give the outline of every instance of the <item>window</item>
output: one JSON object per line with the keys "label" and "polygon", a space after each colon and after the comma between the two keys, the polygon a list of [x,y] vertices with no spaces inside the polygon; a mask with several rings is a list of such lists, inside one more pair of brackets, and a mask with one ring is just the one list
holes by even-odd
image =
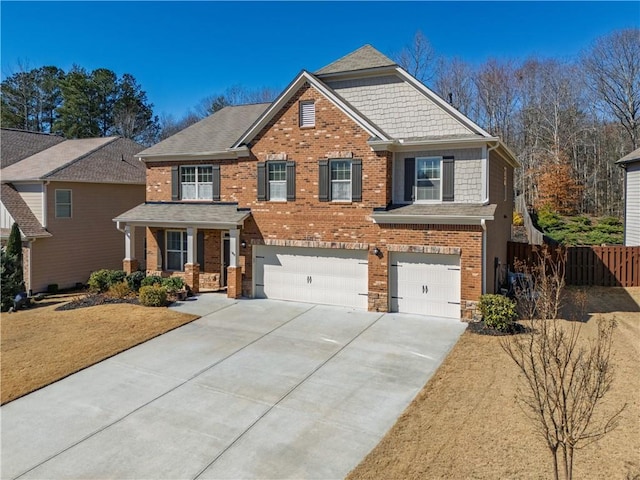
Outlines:
{"label": "window", "polygon": [[55,214],[56,218],[71,218],[72,214],[72,194],[70,190],[55,189]]}
{"label": "window", "polygon": [[186,231],[166,231],[166,269],[174,271],[184,271],[184,265],[187,261],[187,238]]}
{"label": "window", "polygon": [[299,114],[301,127],[311,127],[315,126],[315,105],[314,101],[300,101],[300,110]]}
{"label": "window", "polygon": [[438,157],[431,157],[427,158],[416,158],[416,184],[415,201],[440,201],[442,197],[441,192],[442,188],[441,177],[441,159]]}
{"label": "window", "polygon": [[330,162],[331,184],[331,201],[352,201],[351,166],[351,160],[333,160]]}
{"label": "window", "polygon": [[268,162],[268,190],[269,200],[274,201],[287,201],[286,169],[286,162]]}
{"label": "window", "polygon": [[181,200],[211,200],[213,192],[213,170],[212,166],[183,166],[180,170],[181,192]]}

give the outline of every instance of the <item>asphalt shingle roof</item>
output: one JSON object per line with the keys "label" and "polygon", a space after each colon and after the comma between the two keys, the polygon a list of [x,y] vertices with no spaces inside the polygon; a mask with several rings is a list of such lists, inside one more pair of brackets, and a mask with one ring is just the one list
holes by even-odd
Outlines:
{"label": "asphalt shingle roof", "polygon": [[64,137],[42,133],[13,129],[2,128],[0,131],[0,156],[1,160],[0,164],[1,168],[4,168],[48,148],[65,141]]}
{"label": "asphalt shingle roof", "polygon": [[493,216],[496,208],[495,204],[484,205],[478,204],[460,204],[452,203],[450,204],[421,204],[399,205],[392,205],[384,211],[378,211],[374,212],[376,216],[391,215],[423,216],[452,217],[460,216],[465,217],[475,217],[488,218]]}
{"label": "asphalt shingle roof", "polygon": [[152,156],[179,155],[187,153],[192,155],[225,152],[238,140],[271,104],[267,103],[225,107],[212,115],[196,123],[155,145],[139,153],[142,157]]}
{"label": "asphalt shingle roof", "polygon": [[387,57],[370,45],[368,44],[337,60],[315,72],[316,75],[320,75],[345,72],[381,67],[398,65],[395,62]]}
{"label": "asphalt shingle roof", "polygon": [[25,237],[29,238],[48,237],[52,235],[44,229],[31,210],[20,195],[11,184],[2,184],[0,193],[2,203],[16,223],[17,223]]}
{"label": "asphalt shingle roof", "polygon": [[19,161],[1,170],[2,181],[52,180],[61,181],[71,181],[100,183],[145,184],[145,166],[134,156],[145,147],[131,140],[117,137],[107,137],[103,138],[93,138],[64,141]]}
{"label": "asphalt shingle roof", "polygon": [[640,161],[640,148],[638,148],[620,159],[615,163],[623,164],[630,163],[638,161]]}
{"label": "asphalt shingle roof", "polygon": [[149,202],[137,206],[130,210],[119,215],[113,220],[128,223],[163,224],[208,225],[214,227],[218,225],[240,225],[250,215],[249,211],[239,210],[236,204],[188,203],[175,203]]}

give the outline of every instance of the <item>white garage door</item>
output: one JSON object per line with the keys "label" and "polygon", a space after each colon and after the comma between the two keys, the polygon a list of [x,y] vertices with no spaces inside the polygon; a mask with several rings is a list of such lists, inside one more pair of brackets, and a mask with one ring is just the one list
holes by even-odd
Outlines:
{"label": "white garage door", "polygon": [[390,277],[391,311],[427,315],[460,318],[460,256],[454,255],[426,254],[391,252],[390,261]]}
{"label": "white garage door", "polygon": [[268,298],[334,305],[345,306],[363,309],[368,308],[368,279],[367,252],[360,250],[325,249],[267,246],[255,246],[254,253],[255,297],[260,298]]}

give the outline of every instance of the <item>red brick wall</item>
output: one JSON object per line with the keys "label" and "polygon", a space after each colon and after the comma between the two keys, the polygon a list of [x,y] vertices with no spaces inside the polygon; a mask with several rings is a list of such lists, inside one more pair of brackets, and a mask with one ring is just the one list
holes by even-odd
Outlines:
{"label": "red brick wall", "polygon": [[[482,232],[480,227],[446,226],[381,226],[373,223],[370,217],[373,207],[383,207],[391,201],[392,154],[385,152],[373,152],[367,143],[369,135],[320,93],[307,86],[301,89],[255,138],[250,146],[252,158],[215,162],[221,164],[221,202],[238,202],[239,207],[251,208],[252,215],[245,223],[241,237],[249,245],[239,252],[244,258],[245,272],[242,288],[244,295],[251,296],[252,286],[251,243],[272,239],[284,239],[310,241],[365,243],[370,245],[370,253],[375,245],[383,251],[382,259],[369,254],[370,310],[387,310],[388,260],[387,244],[404,244],[460,247],[462,254],[462,298],[474,301],[478,299],[481,292],[481,258]],[[363,171],[363,202],[344,203],[318,202],[318,160],[332,157],[332,152],[351,152],[353,158],[362,159]],[[287,153],[287,160],[296,162],[296,200],[291,202],[266,202],[257,200],[257,162],[267,160],[267,155]],[[171,166],[179,164],[214,163],[203,162],[148,163],[147,201],[171,201]],[[316,109],[316,126],[311,128],[299,128],[298,101],[315,99]],[[155,240],[151,234],[147,241],[148,268],[155,268]],[[211,259],[213,263],[219,265],[219,259]]]}

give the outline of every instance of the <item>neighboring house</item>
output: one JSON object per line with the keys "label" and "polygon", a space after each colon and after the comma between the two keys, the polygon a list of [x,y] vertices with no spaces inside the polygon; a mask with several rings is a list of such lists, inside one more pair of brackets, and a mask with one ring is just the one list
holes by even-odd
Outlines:
{"label": "neighboring house", "polygon": [[[56,284],[60,288],[72,287],[79,283],[86,283],[91,272],[101,268],[120,269],[124,249],[121,233],[114,231],[112,220],[115,215],[145,200],[145,167],[135,156],[144,147],[130,140],[116,137],[69,140],[53,135],[1,128],[1,171],[0,222],[2,241],[6,241],[12,225],[15,221],[20,228],[23,240],[25,282],[28,290],[35,292],[47,291],[49,285]],[[142,257],[143,247],[141,240],[137,246]]]}
{"label": "neighboring house", "polygon": [[[227,107],[139,154],[147,168],[147,202],[115,218],[132,242],[131,228],[147,227],[147,273],[182,276],[194,290],[227,287],[228,297],[247,296],[339,305],[374,311],[392,311],[468,318],[473,314],[481,293],[497,291],[504,270],[513,210],[513,169],[517,164],[513,154],[495,137],[483,130],[381,53],[367,45],[314,73],[302,70],[273,103]],[[126,256],[125,269],[135,269],[140,259]]]}
{"label": "neighboring house", "polygon": [[640,148],[638,148],[616,162],[619,165],[625,170],[625,185],[624,189],[625,195],[625,205],[624,242],[625,246],[640,246]]}

